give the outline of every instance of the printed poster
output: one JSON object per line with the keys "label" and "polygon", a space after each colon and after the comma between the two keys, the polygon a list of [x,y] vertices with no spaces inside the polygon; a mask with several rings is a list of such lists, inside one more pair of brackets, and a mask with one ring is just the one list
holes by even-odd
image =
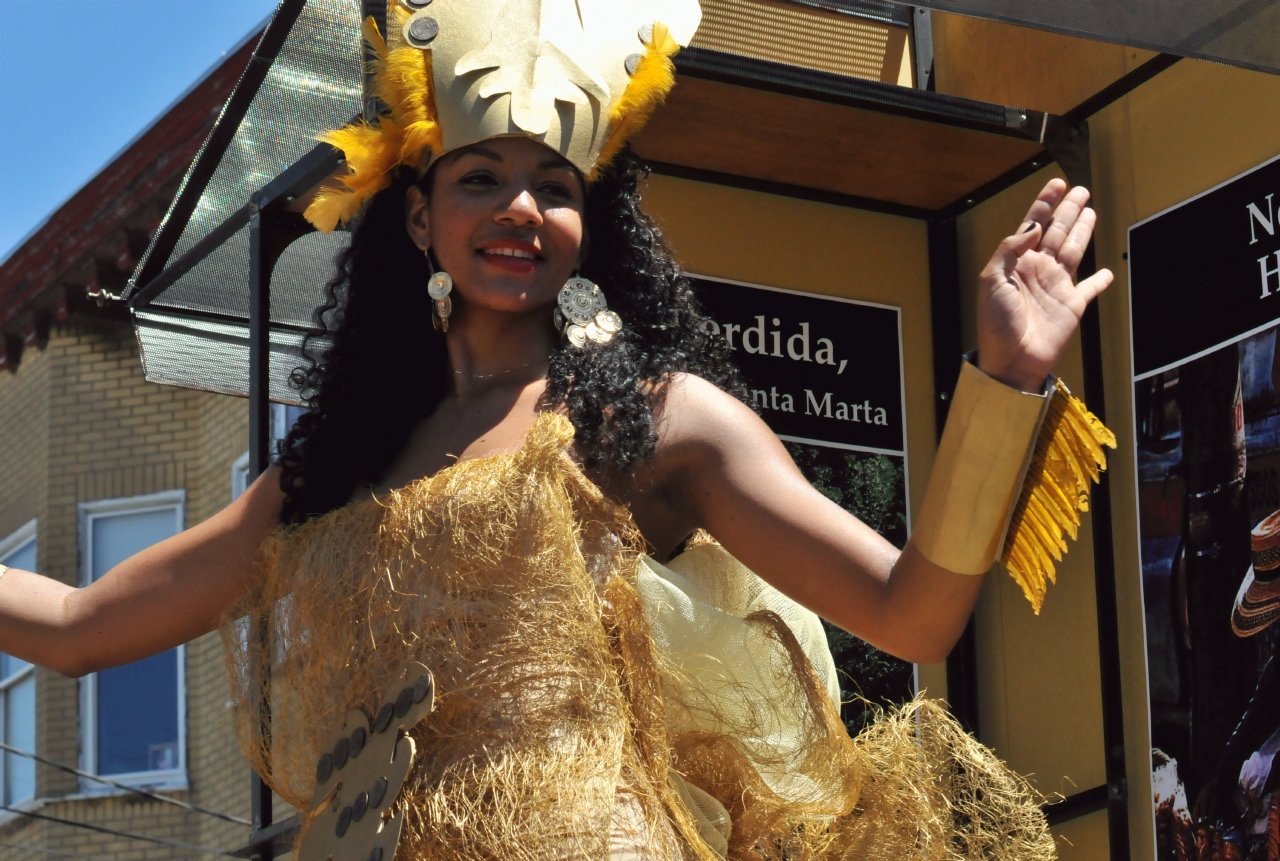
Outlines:
{"label": "printed poster", "polygon": [[1140,544],[1152,750],[1153,814],[1158,861],[1275,861],[1280,855],[1280,619],[1280,368],[1276,349],[1280,318],[1280,157],[1132,227],[1129,236],[1133,381]]}
{"label": "printed poster", "polygon": [[[733,359],[747,380],[753,407],[781,440],[804,475],[819,490],[901,548],[907,541],[909,522],[900,308],[698,276],[691,276],[698,297],[733,351]],[[853,733],[861,728],[869,714],[855,696],[886,705],[910,700],[914,692],[914,668],[829,625],[826,630],[841,676],[843,719]]]}

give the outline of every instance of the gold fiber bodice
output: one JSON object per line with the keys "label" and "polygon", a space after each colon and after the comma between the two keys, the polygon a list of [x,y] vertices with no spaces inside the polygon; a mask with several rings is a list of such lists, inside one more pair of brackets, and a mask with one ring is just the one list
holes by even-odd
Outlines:
{"label": "gold fiber bodice", "polygon": [[[407,661],[419,661],[435,674],[436,708],[409,731],[419,751],[395,803],[405,812],[398,859],[524,859],[617,857],[620,809],[630,857],[721,859],[967,857],[948,853],[958,838],[996,858],[1052,858],[1052,842],[1029,790],[934,705],[921,700],[850,740],[839,719],[836,671],[819,620],[746,569],[714,541],[700,542],[665,566],[643,555],[643,542],[625,509],[612,505],[564,454],[574,434],[566,418],[540,416],[518,453],[461,462],[382,498],[356,503],[280,532],[268,543],[263,582],[226,615],[223,627],[242,750],[288,804],[308,807],[324,742],[350,708],[373,713]],[[250,649],[249,620],[269,618],[269,644]]]}

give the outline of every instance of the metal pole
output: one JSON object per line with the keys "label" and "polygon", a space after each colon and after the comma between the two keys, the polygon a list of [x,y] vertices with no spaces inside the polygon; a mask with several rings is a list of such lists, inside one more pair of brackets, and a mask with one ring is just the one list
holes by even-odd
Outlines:
{"label": "metal pole", "polygon": [[[936,432],[940,441],[944,429],[962,357],[961,307],[957,232],[955,218],[936,218],[927,223],[930,279],[931,323],[934,371]],[[947,658],[947,700],[954,715],[966,730],[977,736],[979,726],[975,621],[971,614],[961,637]]]}
{"label": "metal pole", "polygon": [[255,205],[250,221],[249,391],[250,453],[249,469],[251,478],[260,475],[270,465],[271,415],[269,380],[270,351],[269,344],[270,264],[272,255],[268,246],[270,239],[263,213]]}
{"label": "metal pole", "polygon": [[[1110,845],[1110,858],[1114,861],[1129,861],[1130,853],[1127,774],[1126,770],[1120,645],[1109,480],[1110,473],[1103,473],[1091,497],[1091,520],[1093,531],[1096,606],[1099,650]],[[1098,307],[1095,301],[1087,310],[1081,322],[1085,402],[1099,419],[1105,421],[1102,344]],[[1096,269],[1091,242],[1079,275],[1085,277]]]}
{"label": "metal pole", "polygon": [[[1103,473],[1091,496],[1091,515],[1100,673],[1110,855],[1111,861],[1127,861],[1131,856],[1128,815],[1128,793],[1125,748],[1120,646],[1109,473]],[[1046,148],[1059,164],[1071,184],[1092,188],[1090,137],[1087,121],[1080,120],[1048,125],[1045,142]],[[1080,324],[1084,380],[1084,399],[1089,409],[1102,421],[1106,420],[1102,342],[1098,305],[1095,301],[1086,310]],[[1091,240],[1077,273],[1078,279],[1085,279],[1096,272],[1095,244]]]}
{"label": "metal pole", "polygon": [[[258,203],[255,199],[249,224],[250,238],[249,382],[250,477],[256,477],[266,470],[270,463],[271,413],[269,380],[270,282],[272,255],[268,247],[270,236]],[[251,809],[252,827],[255,832],[272,825],[272,792],[256,771],[251,778]],[[254,649],[270,648],[270,616],[254,621],[249,648]],[[269,679],[263,679],[259,694],[259,717],[264,735],[270,732]],[[260,861],[274,861],[274,850],[268,845],[260,856]]]}

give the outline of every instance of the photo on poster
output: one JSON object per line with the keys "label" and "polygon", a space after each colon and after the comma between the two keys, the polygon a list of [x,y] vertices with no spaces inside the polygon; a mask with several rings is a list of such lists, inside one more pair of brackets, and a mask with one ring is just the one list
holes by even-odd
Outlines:
{"label": "photo on poster", "polygon": [[[733,358],[747,382],[752,405],[780,439],[803,474],[816,489],[858,517],[899,548],[905,546],[909,530],[903,375],[899,308],[690,275],[698,298],[733,351]],[[903,703],[915,695],[914,667],[824,622],[841,681],[843,719],[852,734],[865,726],[873,711],[861,698],[883,707]]]}
{"label": "photo on poster", "polygon": [[1276,351],[1280,324],[1280,162],[1278,158],[1131,228],[1129,243],[1138,514],[1152,751],[1153,809],[1158,861],[1275,861],[1280,850],[1280,533],[1280,367]]}

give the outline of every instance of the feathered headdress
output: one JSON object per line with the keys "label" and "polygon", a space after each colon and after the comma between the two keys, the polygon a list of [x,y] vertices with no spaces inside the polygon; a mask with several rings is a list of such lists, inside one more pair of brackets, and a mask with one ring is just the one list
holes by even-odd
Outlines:
{"label": "feathered headdress", "polygon": [[349,221],[370,197],[390,185],[392,172],[400,164],[423,169],[430,159],[476,142],[502,136],[526,136],[546,144],[592,179],[646,122],[674,85],[673,55],[692,38],[702,15],[697,0],[430,0],[389,0],[387,39],[369,18],[362,31],[374,54],[373,93],[389,109],[371,121],[356,122],[320,138],[343,152],[349,169],[339,187],[322,189],[305,212],[306,218],[323,233]]}

